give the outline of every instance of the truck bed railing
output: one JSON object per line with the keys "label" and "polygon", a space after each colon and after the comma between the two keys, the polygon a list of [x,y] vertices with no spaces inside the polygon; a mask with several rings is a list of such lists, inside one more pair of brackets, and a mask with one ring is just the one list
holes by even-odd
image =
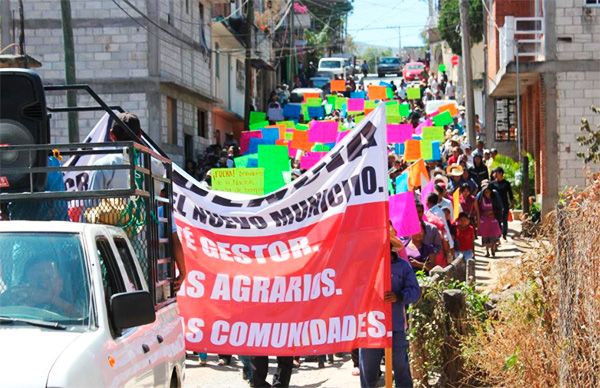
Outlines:
{"label": "truck bed railing", "polygon": [[[0,206],[3,216],[13,220],[61,220],[79,222],[105,223],[122,227],[128,235],[145,272],[147,283],[157,305],[167,302],[175,297],[174,289],[175,269],[172,256],[172,166],[170,160],[145,146],[134,142],[51,144],[0,146],[0,152],[27,152],[33,156],[39,151],[47,151],[48,157],[55,156],[64,160],[59,166],[21,167],[3,167],[0,162],[0,175],[28,174],[30,185],[24,192],[0,192]],[[128,174],[126,186],[93,190],[89,187],[91,175],[96,171],[120,171]],[[37,174],[47,174],[63,180],[66,191],[49,188],[42,192],[34,190],[33,177]],[[100,157],[117,154],[124,155],[122,164],[100,164]],[[93,157],[98,159],[93,163],[84,165],[73,163],[74,158]],[[164,167],[165,174],[155,170],[159,163]]]}

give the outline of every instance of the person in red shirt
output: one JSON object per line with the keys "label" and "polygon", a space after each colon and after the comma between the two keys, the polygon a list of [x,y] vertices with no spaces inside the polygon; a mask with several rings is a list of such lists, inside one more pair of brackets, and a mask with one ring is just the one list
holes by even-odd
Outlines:
{"label": "person in red shirt", "polygon": [[471,223],[469,217],[466,212],[461,212],[458,217],[456,221],[455,256],[462,254],[465,261],[474,258],[474,250],[475,230]]}

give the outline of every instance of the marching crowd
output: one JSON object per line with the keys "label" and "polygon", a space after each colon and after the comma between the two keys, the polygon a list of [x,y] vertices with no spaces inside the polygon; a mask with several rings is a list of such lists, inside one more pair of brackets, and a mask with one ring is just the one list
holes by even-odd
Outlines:
{"label": "marching crowd", "polygon": [[[474,147],[467,142],[464,110],[460,109],[453,123],[444,127],[445,141],[441,144],[439,160],[427,161],[424,166],[429,179],[413,189],[420,226],[420,232],[406,236],[398,236],[390,222],[392,270],[392,290],[385,295],[385,300],[393,304],[393,369],[397,387],[412,386],[408,357],[408,343],[406,337],[406,305],[416,302],[421,295],[415,272],[422,271],[427,273],[435,266],[445,267],[456,258],[474,259],[474,242],[478,236],[486,250],[486,256],[494,256],[502,238],[507,239],[509,217],[514,198],[510,183],[505,179],[503,168],[492,165],[498,151],[486,148],[481,129],[482,125],[477,116],[475,125],[478,140]],[[401,123],[411,123],[415,128],[428,118],[425,109],[427,101],[444,99],[450,101],[456,99],[456,89],[445,73],[438,77],[424,73],[420,78],[421,99],[407,99],[407,85],[403,80],[399,85],[389,82],[395,100],[410,104],[410,113]],[[188,161],[186,167],[189,173],[203,180],[210,186],[210,168],[230,168],[235,166],[235,157],[239,155],[238,143],[231,139],[228,144],[213,147],[199,163]],[[353,375],[360,376],[361,387],[374,387],[381,374],[380,366],[383,355],[383,349],[356,349],[351,352],[354,366]],[[241,357],[243,376],[252,387],[268,387],[267,378],[268,357]],[[412,167],[391,144],[388,148],[388,173],[392,193],[396,192],[396,178]],[[302,361],[300,357],[278,357],[278,367],[271,386],[284,387],[289,385],[293,367],[299,367]],[[293,98],[284,84],[272,93],[267,117],[272,123],[282,119],[280,109]],[[354,129],[356,117],[341,109],[334,109],[322,119],[339,121],[348,129]],[[366,90],[365,86],[350,76],[346,80],[346,91],[338,96],[349,96],[353,92]],[[303,361],[317,362],[320,369],[327,363],[333,363],[333,355],[309,357]],[[303,174],[297,159],[290,158],[293,179]],[[219,365],[228,365],[233,361],[230,355],[219,355]],[[200,366],[207,365],[207,354],[199,354]],[[299,122],[310,121],[301,116]]]}

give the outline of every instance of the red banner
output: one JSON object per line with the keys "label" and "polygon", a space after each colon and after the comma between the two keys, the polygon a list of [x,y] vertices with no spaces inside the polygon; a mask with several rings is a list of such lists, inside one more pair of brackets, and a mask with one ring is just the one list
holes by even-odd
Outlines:
{"label": "red banner", "polygon": [[385,109],[379,108],[368,116],[325,157],[297,180],[273,194],[258,198],[204,190],[178,169],[175,173],[175,192],[176,222],[184,250],[188,275],[178,295],[178,304],[186,322],[186,342],[188,350],[225,354],[256,355],[302,355],[335,353],[359,347],[385,347],[391,344],[391,305],[383,301],[384,291],[390,289],[390,274],[385,147]]}

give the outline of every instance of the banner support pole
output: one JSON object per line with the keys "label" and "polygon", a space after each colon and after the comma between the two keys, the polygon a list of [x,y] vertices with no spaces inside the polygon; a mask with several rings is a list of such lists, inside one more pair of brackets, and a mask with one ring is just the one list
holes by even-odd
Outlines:
{"label": "banner support pole", "polygon": [[393,381],[392,370],[393,372],[392,363],[392,348],[390,347],[386,347],[385,350],[385,388],[392,388],[393,386]]}

